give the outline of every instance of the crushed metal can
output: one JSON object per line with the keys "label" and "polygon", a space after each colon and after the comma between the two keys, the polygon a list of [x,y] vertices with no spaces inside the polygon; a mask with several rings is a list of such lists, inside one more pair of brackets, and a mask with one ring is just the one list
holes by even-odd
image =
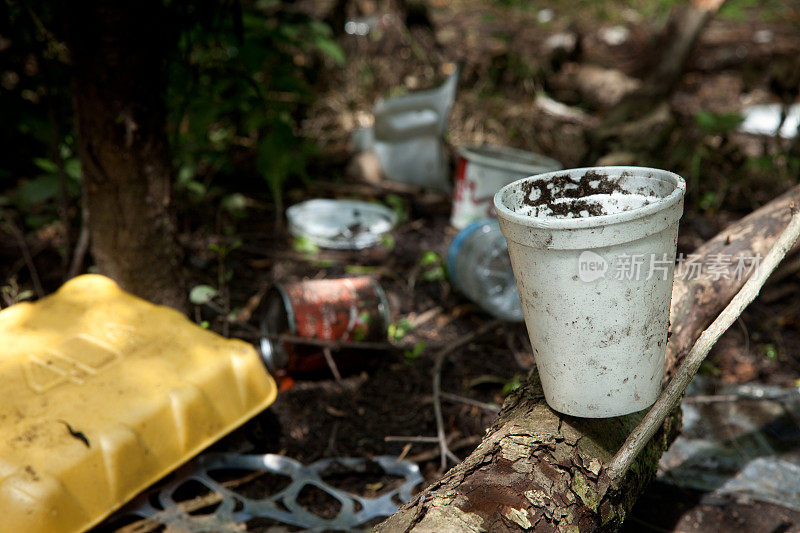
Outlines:
{"label": "crushed metal can", "polygon": [[[277,284],[269,290],[262,305],[260,328],[263,335],[259,342],[262,358],[273,375],[300,375],[323,371],[328,368],[323,347],[312,341],[328,341],[346,347],[347,343],[386,340],[390,318],[387,300],[382,287],[369,276],[326,280],[305,280],[297,282]],[[337,366],[350,366],[358,357],[354,350],[337,350],[335,358]],[[281,336],[293,337],[293,341],[281,340]],[[311,343],[297,342],[307,338]]]}

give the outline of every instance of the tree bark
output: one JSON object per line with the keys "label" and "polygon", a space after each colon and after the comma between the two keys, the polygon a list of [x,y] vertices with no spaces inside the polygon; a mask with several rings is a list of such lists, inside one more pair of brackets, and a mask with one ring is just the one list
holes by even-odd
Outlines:
{"label": "tree bark", "polygon": [[170,199],[173,170],[165,131],[166,115],[163,99],[165,92],[165,61],[178,32],[170,23],[165,9],[159,0],[120,2],[112,0],[88,0],[64,5],[65,35],[72,57],[74,102],[86,203],[88,207],[92,255],[99,272],[113,278],[125,289],[154,302],[185,309],[185,286]]}
{"label": "tree bark", "polygon": [[[673,413],[639,456],[618,487],[603,491],[597,483],[601,473],[628,434],[642,418],[643,412],[610,419],[582,419],[559,414],[546,405],[536,372],[526,384],[507,399],[497,420],[471,455],[376,528],[383,532],[408,531],[422,532],[461,531],[612,531],[618,529],[638,497],[654,475],[661,455],[677,435],[680,425],[680,409]],[[702,331],[743,285],[745,279],[679,279],[675,280],[671,310],[671,334],[667,349],[667,371],[672,371]],[[764,255],[790,220],[790,204],[800,201],[799,186],[731,226],[694,252],[704,257],[717,253],[738,256]]]}

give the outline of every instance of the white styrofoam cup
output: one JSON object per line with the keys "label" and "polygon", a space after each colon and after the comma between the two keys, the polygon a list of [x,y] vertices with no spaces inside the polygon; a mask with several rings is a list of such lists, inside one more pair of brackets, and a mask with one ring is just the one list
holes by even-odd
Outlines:
{"label": "white styrofoam cup", "polygon": [[[535,358],[547,402],[555,410],[569,415],[592,418],[618,416],[646,409],[657,399],[662,381],[679,219],[682,215],[685,183],[679,175],[663,170],[639,167],[595,167],[552,172],[522,179],[501,188],[493,198],[501,230],[505,236]],[[532,208],[545,197],[556,207],[574,202],[578,216],[535,214],[536,209],[547,213],[552,210],[544,204]],[[611,188],[615,191],[605,207],[585,207]],[[618,201],[621,195],[642,200],[628,204]]]}

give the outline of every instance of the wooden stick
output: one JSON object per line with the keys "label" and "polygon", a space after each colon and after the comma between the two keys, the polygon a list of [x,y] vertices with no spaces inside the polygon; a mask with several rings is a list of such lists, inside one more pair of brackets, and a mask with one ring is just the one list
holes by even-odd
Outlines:
{"label": "wooden stick", "polygon": [[29,271],[36,295],[39,299],[45,296],[45,294],[34,261],[23,232],[10,217],[3,217],[7,229],[16,240],[26,265]]}
{"label": "wooden stick", "polygon": [[500,410],[499,406],[470,398],[450,393],[442,392],[440,394],[442,399],[448,401],[472,406],[497,414]]}
{"label": "wooden stick", "polygon": [[342,379],[341,375],[331,353],[331,349],[327,347],[323,347],[323,353],[324,357],[337,383],[341,383]]}
{"label": "wooden stick", "polygon": [[498,318],[487,323],[458,341],[444,348],[435,355],[433,374],[433,405],[437,428],[437,436],[439,441],[440,451],[440,467],[443,472],[446,467],[448,458],[452,459],[456,464],[460,463],[460,459],[451,452],[447,445],[442,412],[441,407],[441,372],[444,360],[451,353],[474,340],[489,331],[501,325],[504,322]]}
{"label": "wooden stick", "polygon": [[629,436],[609,464],[605,473],[606,487],[619,482],[635,459],[662,424],[671,411],[678,405],[683,394],[710,350],[722,334],[735,322],[742,312],[756,297],[767,279],[800,236],[800,214],[792,204],[792,217],[787,227],[780,235],[757,269],[718,317],[699,337],[669,383],[665,388],[655,403],[639,424]]}

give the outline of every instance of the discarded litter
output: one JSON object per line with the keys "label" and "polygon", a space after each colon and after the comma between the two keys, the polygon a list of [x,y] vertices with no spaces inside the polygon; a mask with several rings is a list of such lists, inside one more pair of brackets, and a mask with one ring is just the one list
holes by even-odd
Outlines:
{"label": "discarded litter", "polygon": [[447,260],[448,271],[452,284],[491,315],[507,320],[519,322],[523,320],[522,309],[508,253],[507,245],[496,220],[485,220],[475,222],[457,234],[449,246]]}
{"label": "discarded litter", "polygon": [[512,182],[525,177],[561,169],[562,165],[556,160],[531,152],[505,147],[485,146],[459,147],[459,158],[457,166],[455,188],[450,222],[452,226],[461,229],[474,222],[486,218],[495,218],[493,199],[495,193],[502,187]]}
{"label": "discarded litter", "polygon": [[[737,494],[800,511],[800,415],[800,388],[786,389],[755,384],[741,385],[718,385],[711,396],[712,382],[700,376],[695,378],[682,405],[684,420],[682,433],[661,459],[658,477],[663,482],[696,490],[709,491],[711,495]],[[696,402],[695,399],[724,400]]]}
{"label": "discarded litter", "polygon": [[382,236],[392,230],[397,222],[397,215],[389,207],[374,203],[353,200],[313,199],[290,206],[286,211],[290,231],[295,237],[305,236],[319,247],[334,249],[364,249],[378,244]]}
{"label": "discarded litter", "polygon": [[348,20],[344,25],[345,32],[350,35],[365,36],[369,34],[372,28],[378,24],[379,20],[378,16],[371,16],[369,17],[361,17],[356,19]]}
{"label": "discarded litter", "polygon": [[[264,335],[260,341],[261,354],[272,373],[284,373],[292,375],[317,372],[329,368],[322,347],[282,342],[277,337],[281,335],[289,335],[312,341],[327,341],[345,344],[355,341],[385,341],[390,320],[388,304],[383,289],[376,281],[368,277],[323,280],[309,280],[275,285],[266,296],[262,308],[260,328]],[[353,361],[354,354],[341,350],[336,353],[336,364],[345,366]]]}
{"label": "discarded litter", "polygon": [[123,291],[110,279],[92,274],[71,279],[54,294],[33,303],[21,303],[0,311],[0,336],[4,341],[0,379],[3,384],[3,401],[0,410],[2,477],[0,484],[1,530],[6,531],[57,533],[88,530],[135,495],[268,406],[276,397],[276,386],[253,348],[243,341],[225,339],[195,325],[174,309],[154,305]]}
{"label": "discarded litter", "polygon": [[360,150],[374,150],[387,179],[408,184],[446,191],[450,191],[448,160],[443,141],[443,137],[455,98],[459,72],[457,68],[440,87],[426,91],[420,91],[379,101],[373,107],[374,127],[353,132],[353,141]]}
{"label": "discarded litter", "polygon": [[789,106],[783,123],[781,125],[781,116],[783,112],[783,106],[780,104],[764,104],[760,105],[756,105],[745,108],[742,112],[744,119],[738,129],[744,133],[756,135],[775,135],[780,125],[779,136],[786,139],[790,139],[796,137],[798,132],[798,126],[800,126],[800,104],[794,104]]}
{"label": "discarded litter", "polygon": [[[506,238],[528,331],[547,402],[554,410],[570,415],[594,418],[617,416],[645,409],[652,404],[660,393],[679,219],[683,211],[684,179],[668,171],[636,167],[598,167],[553,172],[520,180],[502,188],[494,198],[501,230]],[[616,194],[657,198],[632,205],[616,201]]]}
{"label": "discarded litter", "polygon": [[388,13],[381,15],[373,15],[354,18],[346,21],[344,25],[344,30],[347,35],[364,36],[369,35],[373,30],[390,26],[394,21],[394,15]]}
{"label": "discarded litter", "polygon": [[[146,494],[119,513],[118,518],[133,515],[163,524],[170,530],[190,532],[221,531],[241,531],[240,524],[253,518],[260,517],[315,531],[350,530],[375,518],[390,516],[398,509],[397,501],[405,503],[411,500],[413,489],[423,481],[418,466],[414,463],[391,456],[379,456],[370,460],[359,458],[333,458],[323,459],[306,466],[288,457],[273,454],[257,455],[224,454],[204,454],[177,474],[176,480],[161,488],[154,495]],[[376,467],[387,476],[395,477],[402,483],[378,496],[369,498],[339,489],[323,480],[327,474],[357,474],[369,472]],[[219,474],[226,471],[254,476],[261,472],[285,476],[291,479],[289,485],[274,494],[260,494],[256,497],[246,496],[223,485]],[[298,496],[306,487],[313,487],[326,493],[342,505],[335,518],[323,518],[303,507],[298,501]],[[192,481],[198,483],[206,490],[209,505],[205,506],[207,512],[190,509],[176,501],[175,494]],[[161,508],[155,507],[151,501],[156,501]]]}

